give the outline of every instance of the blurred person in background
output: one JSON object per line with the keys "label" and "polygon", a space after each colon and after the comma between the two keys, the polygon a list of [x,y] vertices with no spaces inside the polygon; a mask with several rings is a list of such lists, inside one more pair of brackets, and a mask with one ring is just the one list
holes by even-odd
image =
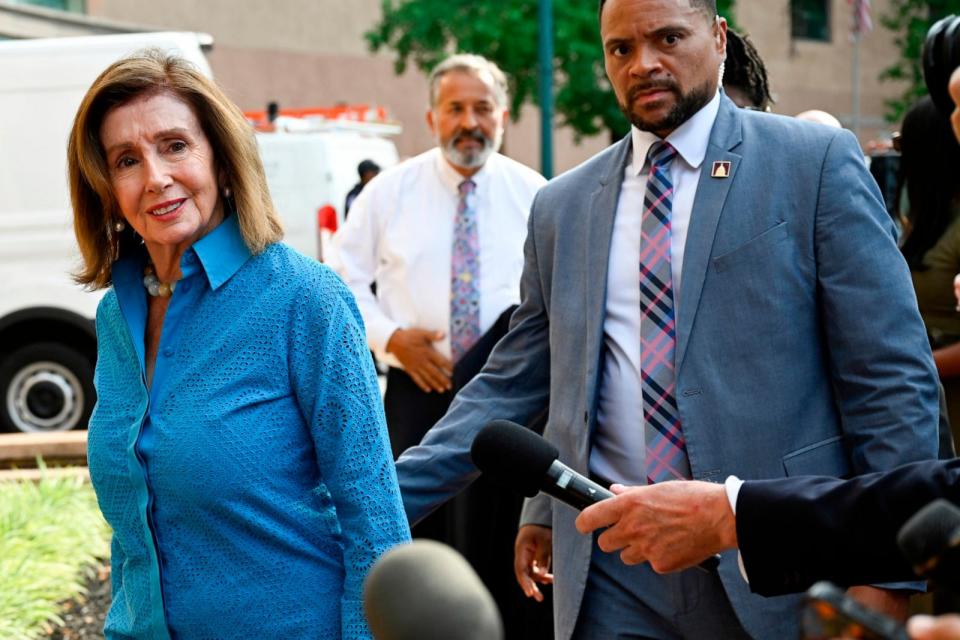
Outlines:
{"label": "blurred person in background", "polygon": [[771,95],[766,68],[761,57],[752,42],[748,37],[727,28],[726,56],[723,69],[723,90],[738,107],[761,111],[770,111],[774,101]]}
{"label": "blurred person in background", "polygon": [[821,110],[814,109],[801,112],[794,117],[800,120],[815,123],[834,128],[842,128],[842,125],[836,117],[829,113]]}
{"label": "blurred person in background", "polygon": [[[426,121],[437,140],[437,147],[387,170],[363,190],[353,204],[351,216],[335,236],[329,263],[339,272],[356,297],[365,322],[368,342],[381,361],[390,365],[384,402],[395,457],[418,442],[424,433],[444,414],[452,396],[454,366],[507,309],[518,302],[527,216],[534,194],[546,182],[537,172],[498,153],[508,115],[506,78],[497,66],[479,55],[457,54],[434,68],[429,79],[430,103]],[[376,283],[376,295],[369,290]]]}
{"label": "blurred person in background", "polygon": [[381,167],[371,160],[365,159],[359,163],[357,169],[359,177],[359,182],[353,186],[347,194],[344,207],[344,219],[346,219],[353,202],[370,180],[380,173]]}
{"label": "blurred person in background", "polygon": [[89,424],[89,470],[101,509],[113,532],[111,551],[113,601],[103,629],[107,639],[215,638],[370,638],[362,609],[362,581],[380,554],[409,537],[391,460],[377,382],[366,350],[360,315],[349,292],[331,270],[279,243],[282,228],[272,205],[251,127],[218,87],[184,60],[160,51],[144,51],[113,64],[98,77],[82,101],[69,138],[68,159],[75,231],[84,261],[76,279],[92,289],[109,288],[98,309],[97,403]]}
{"label": "blurred person in background", "polygon": [[[898,189],[905,235],[901,248],[910,268],[919,306],[928,334],[937,368],[945,388],[948,414],[953,420],[953,442],[960,436],[960,426],[957,419],[960,415],[960,352],[944,348],[960,341],[960,315],[953,292],[953,280],[960,267],[960,147],[951,129],[949,118],[936,107],[930,97],[924,97],[908,110],[901,128],[899,144],[901,155]],[[953,444],[942,442],[941,449],[953,450]]]}
{"label": "blurred person in background", "polygon": [[949,93],[955,104],[955,108],[952,112],[950,118],[953,130],[958,141],[960,141],[960,67],[952,73],[949,85]]}
{"label": "blurred person in background", "polygon": [[[538,189],[547,181],[537,172],[499,153],[508,115],[507,78],[494,63],[478,55],[458,54],[440,63],[429,76],[429,108],[425,118],[438,146],[385,171],[365,187],[352,205],[350,217],[334,237],[328,263],[339,272],[355,295],[365,322],[368,344],[382,364],[389,365],[384,402],[394,457],[416,444],[448,408],[455,393],[479,371],[497,340],[506,332],[510,314],[519,301],[524,242],[530,206]],[[467,557],[495,597],[503,615],[507,637],[536,637],[516,629],[529,614],[542,619],[550,614],[528,604],[513,582],[510,559],[522,500],[483,482],[468,493],[413,527],[413,535],[447,542]]]}

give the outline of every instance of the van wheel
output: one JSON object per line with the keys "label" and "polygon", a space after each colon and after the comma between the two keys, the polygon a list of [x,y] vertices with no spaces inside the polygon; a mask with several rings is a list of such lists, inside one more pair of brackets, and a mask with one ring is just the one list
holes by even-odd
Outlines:
{"label": "van wheel", "polygon": [[31,344],[12,351],[0,364],[0,430],[27,433],[64,431],[79,427],[85,427],[95,401],[92,364],[80,353],[67,345],[49,342]]}

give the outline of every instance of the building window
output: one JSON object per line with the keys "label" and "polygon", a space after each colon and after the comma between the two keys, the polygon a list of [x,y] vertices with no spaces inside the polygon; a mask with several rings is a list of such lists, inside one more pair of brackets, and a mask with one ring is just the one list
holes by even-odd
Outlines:
{"label": "building window", "polygon": [[13,4],[33,6],[82,14],[85,13],[85,0],[12,0]]}
{"label": "building window", "polygon": [[791,34],[794,39],[812,40],[830,42],[830,0],[790,0],[791,16]]}

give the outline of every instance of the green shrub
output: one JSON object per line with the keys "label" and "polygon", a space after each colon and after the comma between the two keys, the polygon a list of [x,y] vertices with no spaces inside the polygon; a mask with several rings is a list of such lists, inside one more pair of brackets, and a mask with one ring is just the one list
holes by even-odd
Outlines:
{"label": "green shrub", "polygon": [[109,557],[110,530],[100,514],[92,487],[80,478],[46,478],[39,482],[0,482],[0,638],[7,640],[32,640],[39,637],[46,621],[61,622],[58,616],[60,602],[83,591],[85,571],[100,558]]}

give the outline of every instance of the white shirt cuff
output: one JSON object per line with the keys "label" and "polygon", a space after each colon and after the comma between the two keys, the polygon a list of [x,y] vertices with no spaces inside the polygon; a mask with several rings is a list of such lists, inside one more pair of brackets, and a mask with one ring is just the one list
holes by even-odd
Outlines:
{"label": "white shirt cuff", "polygon": [[383,315],[376,318],[371,318],[366,325],[366,331],[368,344],[370,348],[375,354],[377,359],[391,367],[402,368],[402,366],[396,357],[386,351],[387,344],[395,331],[402,327]]}
{"label": "white shirt cuff", "polygon": [[[726,493],[732,512],[736,515],[736,505],[739,493],[744,481],[731,474],[725,481],[724,485]],[[749,584],[749,581],[743,561],[742,556],[738,550],[737,558],[739,571],[744,580]]]}
{"label": "white shirt cuff", "polygon": [[736,504],[739,493],[744,481],[731,474],[725,481],[724,485],[726,493],[732,512],[736,515]]}

